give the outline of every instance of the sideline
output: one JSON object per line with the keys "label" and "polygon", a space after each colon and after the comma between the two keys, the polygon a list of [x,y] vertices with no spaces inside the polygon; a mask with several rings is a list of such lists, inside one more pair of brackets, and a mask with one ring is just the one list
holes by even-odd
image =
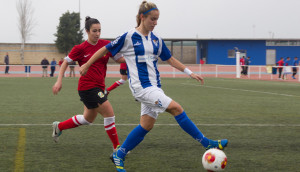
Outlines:
{"label": "sideline", "polygon": [[19,135],[18,144],[15,160],[15,167],[14,172],[24,172],[24,158],[25,150],[26,134],[26,129],[24,128],[20,128],[19,131]]}

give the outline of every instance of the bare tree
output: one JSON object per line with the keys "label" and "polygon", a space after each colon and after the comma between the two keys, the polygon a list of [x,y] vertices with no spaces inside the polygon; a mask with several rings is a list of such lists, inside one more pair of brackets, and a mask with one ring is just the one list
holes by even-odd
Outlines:
{"label": "bare tree", "polygon": [[17,9],[19,16],[19,23],[18,27],[21,35],[21,52],[20,50],[21,63],[24,64],[24,49],[26,41],[28,41],[32,35],[32,30],[34,26],[33,13],[32,5],[30,0],[19,0],[17,3]]}

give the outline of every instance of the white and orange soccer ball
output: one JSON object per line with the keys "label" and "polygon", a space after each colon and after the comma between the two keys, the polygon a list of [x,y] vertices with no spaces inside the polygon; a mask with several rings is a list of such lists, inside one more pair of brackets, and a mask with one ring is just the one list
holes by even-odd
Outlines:
{"label": "white and orange soccer ball", "polygon": [[215,149],[210,149],[206,151],[203,155],[202,159],[202,163],[204,168],[205,169],[210,172],[219,171],[220,171],[224,170],[227,164],[227,157],[225,153],[221,150],[217,149],[213,148]]}

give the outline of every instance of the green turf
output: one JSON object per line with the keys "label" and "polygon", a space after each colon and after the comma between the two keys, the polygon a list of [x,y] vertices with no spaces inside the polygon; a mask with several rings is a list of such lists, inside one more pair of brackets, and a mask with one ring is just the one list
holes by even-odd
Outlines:
{"label": "green turf", "polygon": [[[228,157],[227,171],[299,171],[300,151],[300,102],[300,84],[296,83],[244,80],[207,78],[203,87],[191,79],[186,78],[178,79],[162,78],[162,83],[165,93],[183,106],[188,115],[207,137],[214,139],[225,138],[229,139],[229,145],[225,152]],[[63,172],[76,171],[86,171],[91,172],[95,171],[108,172],[115,171],[114,166],[108,158],[112,150],[111,144],[104,130],[102,125],[83,126],[70,130],[64,131],[59,143],[55,144],[51,139],[52,130],[50,124],[56,120],[63,121],[76,114],[81,114],[84,109],[77,93],[77,78],[64,78],[62,91],[56,96],[52,95],[51,88],[57,78],[0,78],[0,93],[1,97],[0,112],[0,172],[13,171],[15,167],[15,160],[18,143],[19,128],[26,128],[26,139],[24,163],[25,171],[32,172],[46,172],[59,171]],[[201,145],[184,132],[176,125],[157,125],[145,138],[145,140],[128,155],[125,164],[127,171],[132,172],[169,172],[204,171],[201,162],[202,155],[205,151]],[[111,92],[109,99],[115,111],[118,134],[122,143],[128,134],[137,125],[119,125],[123,124],[139,124],[140,104],[134,100],[127,84]],[[166,113],[162,113],[158,119],[156,124],[176,124],[175,119]],[[107,85],[112,84],[117,78],[107,78]],[[103,120],[101,116],[96,119],[95,124],[103,124]],[[15,124],[47,124],[45,125],[17,125]]]}

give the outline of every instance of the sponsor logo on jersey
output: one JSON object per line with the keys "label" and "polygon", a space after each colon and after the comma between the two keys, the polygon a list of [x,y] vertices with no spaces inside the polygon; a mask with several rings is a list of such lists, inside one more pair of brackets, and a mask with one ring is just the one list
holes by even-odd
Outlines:
{"label": "sponsor logo on jersey", "polygon": [[86,55],[84,55],[84,58],[88,57],[90,54]]}
{"label": "sponsor logo on jersey", "polygon": [[141,43],[137,41],[133,46],[137,46],[141,45]]}
{"label": "sponsor logo on jersey", "polygon": [[156,61],[158,58],[158,56],[152,55],[142,55],[144,56],[140,56],[136,57],[138,58],[138,61],[139,63],[149,61]]}
{"label": "sponsor logo on jersey", "polygon": [[98,95],[101,99],[102,98],[105,96],[102,92],[99,92]]}

